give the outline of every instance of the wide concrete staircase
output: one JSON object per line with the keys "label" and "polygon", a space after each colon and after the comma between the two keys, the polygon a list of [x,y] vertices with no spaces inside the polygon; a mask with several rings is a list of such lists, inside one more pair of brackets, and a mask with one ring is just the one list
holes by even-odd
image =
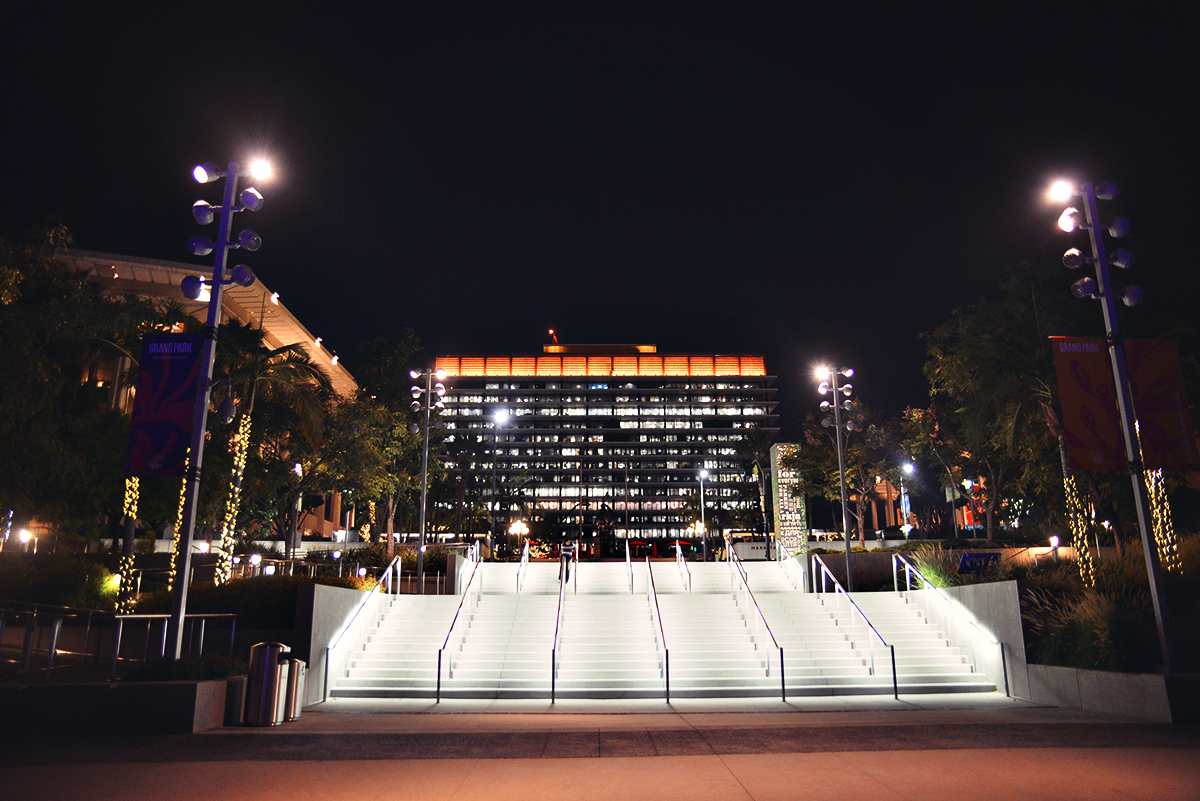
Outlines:
{"label": "wide concrete staircase", "polygon": [[[870,635],[860,616],[853,614],[843,595],[800,593],[775,561],[743,564],[752,595],[731,593],[731,571],[727,563],[689,563],[692,592],[674,562],[653,562],[653,593],[646,563],[633,563],[632,588],[626,563],[579,563],[564,588],[560,621],[558,563],[531,563],[523,569],[521,592],[517,593],[517,564],[484,564],[480,569],[481,592],[467,598],[443,656],[439,695],[449,698],[549,698],[552,684],[556,698],[663,698],[669,673],[671,697],[778,696],[781,692],[779,644],[783,650],[783,674],[787,696],[893,693],[892,646],[899,693],[994,692],[996,686],[972,669],[970,655],[951,644],[899,593],[857,593],[852,597],[889,647]],[[347,663],[346,676],[330,677],[331,696],[428,697],[438,692],[438,654],[462,599],[458,596],[394,596]]]}

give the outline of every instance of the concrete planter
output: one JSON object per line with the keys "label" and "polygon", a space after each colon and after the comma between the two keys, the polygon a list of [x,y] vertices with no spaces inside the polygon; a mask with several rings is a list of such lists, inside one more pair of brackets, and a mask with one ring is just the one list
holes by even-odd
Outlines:
{"label": "concrete planter", "polygon": [[1030,664],[1028,668],[1030,700],[1056,706],[1121,715],[1164,723],[1200,723],[1200,675],[1131,674]]}
{"label": "concrete planter", "polygon": [[0,685],[0,729],[7,734],[75,736],[169,734],[190,734],[222,726],[226,718],[227,679],[209,681],[125,682],[57,684]]}

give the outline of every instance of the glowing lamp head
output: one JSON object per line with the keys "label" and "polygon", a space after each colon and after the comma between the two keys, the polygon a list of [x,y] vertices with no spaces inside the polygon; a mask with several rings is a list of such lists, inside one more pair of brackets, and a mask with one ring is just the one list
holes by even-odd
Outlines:
{"label": "glowing lamp head", "polygon": [[1060,540],[1058,536],[1051,536],[1049,539],[1049,544],[1051,549],[1057,549],[1059,546]]}
{"label": "glowing lamp head", "polygon": [[32,533],[25,529],[20,529],[18,533],[18,538],[22,544],[27,544],[32,537]]}
{"label": "glowing lamp head", "polygon": [[904,463],[902,467],[905,473],[911,475],[914,471],[914,465],[911,463]]}
{"label": "glowing lamp head", "polygon": [[255,180],[261,181],[269,179],[272,174],[272,169],[269,163],[263,159],[256,159],[250,164],[249,173]]}
{"label": "glowing lamp head", "polygon": [[207,183],[219,179],[224,173],[214,163],[208,162],[195,167],[193,171],[193,176],[196,181],[200,183]]}
{"label": "glowing lamp head", "polygon": [[250,555],[249,560],[248,560],[252,566],[257,566],[261,563],[262,559],[260,554],[255,553]]}
{"label": "glowing lamp head", "polygon": [[1056,202],[1065,202],[1069,200],[1074,196],[1075,192],[1073,185],[1069,181],[1063,180],[1057,180],[1051,186],[1049,192],[1050,199]]}
{"label": "glowing lamp head", "polygon": [[709,476],[709,471],[706,469],[702,469],[699,474],[701,480],[706,480]]}
{"label": "glowing lamp head", "polygon": [[829,378],[831,374],[831,372],[829,368],[825,366],[818,366],[814,371],[815,377],[819,380],[825,380]]}
{"label": "glowing lamp head", "polygon": [[1072,207],[1068,207],[1060,216],[1057,223],[1061,230],[1069,233],[1074,231],[1078,226],[1078,210]]}
{"label": "glowing lamp head", "polygon": [[505,409],[498,409],[494,414],[494,420],[499,425],[504,425],[507,421],[510,413]]}

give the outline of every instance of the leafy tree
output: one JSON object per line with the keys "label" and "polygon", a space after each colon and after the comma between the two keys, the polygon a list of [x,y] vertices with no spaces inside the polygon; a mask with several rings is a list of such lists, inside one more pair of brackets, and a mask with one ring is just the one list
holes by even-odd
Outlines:
{"label": "leafy tree", "polygon": [[69,235],[61,227],[20,243],[0,242],[0,372],[4,377],[4,392],[0,394],[0,440],[5,444],[0,459],[0,508],[14,510],[18,524],[34,517],[68,536],[88,538],[102,534],[105,519],[120,515],[123,485],[121,471],[129,420],[119,411],[109,410],[123,378],[111,369],[123,356],[135,361],[143,332],[162,323],[169,307],[131,296],[107,293],[57,255],[55,250],[69,243]]}
{"label": "leafy tree", "polygon": [[[844,432],[846,481],[848,496],[854,500],[848,511],[857,531],[860,546],[865,548],[865,533],[868,504],[878,498],[876,477],[893,474],[897,467],[898,433],[896,424],[889,421],[876,422],[870,411],[860,402],[856,402],[852,410],[842,416],[843,421],[853,421],[856,430]],[[803,490],[840,503],[841,489],[835,429],[818,424],[815,416],[809,415],[803,427],[804,446],[785,456],[785,465],[799,473]]]}
{"label": "leafy tree", "polygon": [[262,396],[286,401],[296,423],[295,429],[310,445],[319,442],[332,389],[328,376],[311,359],[298,343],[272,348],[267,345],[263,331],[234,320],[222,324],[218,333],[217,368],[224,384],[213,400],[219,403],[222,396],[231,395],[239,401],[236,431],[232,443],[233,466],[222,530],[221,560],[217,574],[219,580],[227,580],[230,574],[245,467],[252,439],[252,423],[256,399]]}

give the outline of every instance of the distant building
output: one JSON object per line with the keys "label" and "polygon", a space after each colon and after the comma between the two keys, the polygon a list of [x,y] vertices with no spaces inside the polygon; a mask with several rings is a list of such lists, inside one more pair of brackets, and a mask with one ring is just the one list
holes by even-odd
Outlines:
{"label": "distant building", "polygon": [[[699,470],[710,471],[704,490],[711,531],[712,515],[742,495],[748,480],[736,447],[749,431],[775,429],[773,376],[767,375],[762,355],[658,354],[654,345],[556,345],[545,345],[543,354],[522,356],[440,356],[435,365],[447,372],[444,418],[449,438],[468,437],[485,449],[484,471],[490,471],[494,462],[501,498],[508,497],[538,515],[583,514],[590,530],[605,516],[618,538],[688,538],[689,502],[699,489]],[[494,413],[506,410],[508,419],[497,427]],[[509,523],[502,511],[501,525]]]}
{"label": "distant building", "polygon": [[[340,364],[336,355],[330,351],[283,305],[278,295],[257,280],[247,288],[233,284],[226,287],[222,296],[222,323],[232,319],[263,329],[265,343],[272,348],[298,343],[330,379],[335,391],[344,398],[358,389],[354,377]],[[185,276],[211,274],[211,266],[146,259],[68,249],[58,254],[75,268],[88,271],[90,280],[111,291],[179,301],[196,319],[207,320],[207,296],[191,301],[183,295],[180,284]],[[327,495],[325,504],[304,515],[299,527],[303,532],[331,536],[333,531],[340,528],[343,515],[340,494]],[[130,411],[133,391],[114,379],[130,366],[119,363],[100,365],[98,374],[90,377],[111,388],[110,407]]]}

